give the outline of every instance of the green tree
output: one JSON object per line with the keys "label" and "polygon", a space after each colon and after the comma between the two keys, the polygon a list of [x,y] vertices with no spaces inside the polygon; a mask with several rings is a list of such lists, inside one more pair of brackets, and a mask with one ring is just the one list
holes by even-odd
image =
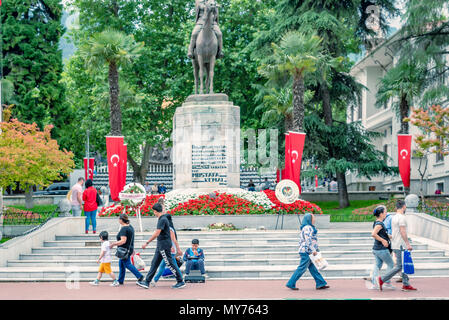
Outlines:
{"label": "green tree", "polygon": [[305,125],[305,131],[307,135],[307,148],[305,148],[306,157],[313,159],[313,164],[318,166],[327,175],[336,175],[339,188],[343,187],[346,190],[339,190],[339,204],[340,208],[344,208],[349,206],[348,198],[345,196],[347,193],[346,182],[339,181],[341,177],[339,173],[353,172],[360,176],[370,177],[379,174],[394,174],[398,172],[397,168],[390,167],[384,162],[388,155],[376,149],[372,141],[380,136],[380,133],[370,132],[364,129],[360,122],[356,122],[350,123],[335,121],[332,126],[325,125],[317,115],[311,115],[306,118]]}
{"label": "green tree", "polygon": [[12,84],[13,93],[5,100],[11,104],[15,104],[13,116],[26,123],[36,123],[42,130],[46,125],[53,124],[55,128],[52,133],[54,138],[59,138],[60,130],[70,121],[69,116],[64,109],[64,88],[60,81],[63,68],[62,61],[62,54],[58,47],[58,43],[64,31],[61,21],[62,9],[61,1],[57,0],[42,1],[38,0],[12,0],[3,2],[1,7],[2,43],[2,53],[3,57],[2,70],[3,77]]}
{"label": "green tree", "polygon": [[302,132],[305,112],[304,99],[305,89],[304,80],[316,70],[316,66],[320,50],[321,39],[317,36],[313,35],[309,36],[298,32],[289,32],[283,37],[278,45],[272,43],[273,53],[261,66],[259,71],[264,77],[268,79],[268,85],[281,82],[292,82],[293,111],[292,109],[293,117],[293,130]]}
{"label": "green tree", "polygon": [[0,123],[0,128],[1,132],[0,139],[0,187],[5,188],[9,186],[15,186],[18,181],[26,192],[26,208],[33,208],[32,190],[34,185],[47,186],[53,181],[61,178],[61,174],[68,174],[73,166],[73,154],[65,150],[61,151],[56,141],[51,138],[51,125],[46,126],[43,131],[40,131],[36,124],[25,124],[13,118],[10,122],[4,122]]}
{"label": "green tree", "polygon": [[414,99],[421,94],[426,71],[426,67],[412,61],[401,61],[399,64],[390,69],[387,73],[381,80],[376,96],[376,105],[380,107],[384,106],[386,103],[391,102],[392,109],[395,111],[401,124],[400,131],[397,133],[408,134],[409,132],[408,122],[404,120],[409,116],[410,108],[413,104]]}
{"label": "green tree", "polygon": [[133,36],[129,36],[119,31],[113,30],[107,30],[100,33],[95,34],[80,46],[80,52],[85,61],[86,65],[90,72],[95,72],[103,67],[107,64],[108,70],[109,96],[110,106],[110,134],[114,136],[118,136],[122,134],[122,114],[119,99],[120,90],[119,85],[119,68],[124,65],[129,64],[140,55],[144,44],[135,41]]}

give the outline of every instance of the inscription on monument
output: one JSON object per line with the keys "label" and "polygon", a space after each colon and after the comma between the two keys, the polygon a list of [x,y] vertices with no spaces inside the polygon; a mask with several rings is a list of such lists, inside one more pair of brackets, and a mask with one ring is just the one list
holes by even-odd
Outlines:
{"label": "inscription on monument", "polygon": [[226,145],[208,146],[204,146],[192,145],[192,182],[199,183],[199,187],[203,183],[207,185],[214,182],[220,186],[227,186],[227,172],[228,168],[226,158],[227,151],[226,149]]}

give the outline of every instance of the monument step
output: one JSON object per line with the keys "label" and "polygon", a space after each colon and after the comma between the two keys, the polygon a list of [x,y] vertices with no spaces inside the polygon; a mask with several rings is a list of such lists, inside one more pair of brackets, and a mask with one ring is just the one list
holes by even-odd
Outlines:
{"label": "monument step", "polygon": [[[254,251],[264,253],[264,252],[283,251],[298,251],[298,244],[283,244],[274,246],[266,244],[258,245],[242,245],[229,245],[211,246],[207,245],[201,246],[207,255],[208,252],[219,252],[231,254],[237,252]],[[40,247],[32,248],[32,253],[74,253],[81,254],[98,253],[99,247],[84,247]],[[368,250],[372,248],[372,243],[353,243],[349,244],[322,244],[319,246],[321,251],[339,250],[354,251],[361,250]],[[429,247],[425,244],[418,244],[412,243],[414,250],[425,250]],[[155,250],[155,244],[151,243],[146,250]],[[135,246],[136,250],[140,250],[140,246]]]}
{"label": "monument step", "polygon": [[[288,231],[262,231],[258,232],[248,231],[243,232],[233,231],[199,231],[195,232],[189,231],[177,231],[178,239],[186,239],[190,240],[194,238],[200,239],[216,239],[220,240],[233,239],[292,239],[297,241],[299,238],[299,232],[295,230],[295,231],[290,230]],[[327,238],[368,238],[373,239],[371,236],[371,231],[363,231],[345,232],[334,230],[337,232],[333,232],[331,230],[321,232],[320,230],[319,240]],[[98,240],[99,238],[98,234],[87,234],[82,235],[57,235],[55,238],[56,241],[90,240]],[[136,231],[135,240],[146,240],[151,237],[152,233],[148,232],[142,233]],[[115,239],[117,234],[118,233],[109,233],[109,239]]]}
{"label": "monument step", "polygon": [[[266,238],[264,239],[207,239],[209,240],[200,239],[201,243],[201,247],[208,246],[219,246],[242,245],[284,245],[297,244],[299,240],[294,238],[276,239],[277,238],[270,239]],[[56,241],[44,241],[44,247],[72,247],[93,246],[95,245],[100,246],[101,242],[98,240],[85,241],[79,240],[60,240]],[[349,244],[353,243],[362,244],[373,244],[374,240],[371,238],[323,238],[318,241],[320,246],[329,244]],[[178,238],[178,242],[181,248],[186,248],[191,246],[191,239],[186,239]],[[148,240],[134,240],[135,247],[140,247]]]}
{"label": "monument step", "polygon": [[[46,281],[46,279],[61,279],[61,281],[82,279],[91,280],[97,277],[98,270],[98,266],[94,267],[14,267],[0,268],[0,279],[9,279],[9,281],[16,281],[13,279],[19,279],[28,278],[34,281]],[[297,265],[279,265],[273,266],[270,265],[266,266],[206,266],[206,271],[210,278],[223,278],[232,279],[253,278],[264,279],[281,278],[288,279],[296,269]],[[372,269],[372,264],[334,264],[321,271],[324,278],[340,278],[367,277]],[[415,263],[415,274],[410,277],[431,276],[437,276],[448,277],[449,263]],[[127,271],[127,276],[128,280],[133,279],[133,275]],[[114,273],[118,274],[118,267],[113,266],[112,269]],[[144,274],[149,270],[148,266],[144,272]]]}
{"label": "monument step", "polygon": [[[259,252],[238,252],[230,253],[214,252],[206,253],[206,259],[222,259],[220,260],[234,259],[299,259],[298,249],[294,251],[270,252],[261,253]],[[63,254],[59,252],[40,254],[21,254],[19,258],[21,260],[56,260],[60,261],[81,260],[89,260],[96,261],[99,255],[99,251],[88,254],[79,254],[71,253]],[[372,257],[372,250],[343,251],[337,250],[333,250],[331,251],[321,251],[326,258],[344,258],[351,259]],[[413,258],[444,257],[445,252],[442,250],[413,250]],[[151,261],[154,251],[148,250],[144,251],[140,250],[141,257],[146,261]],[[116,259],[114,255],[112,259]]]}
{"label": "monument step", "polygon": [[[237,258],[226,259],[218,259],[208,258],[206,262],[208,267],[219,266],[254,266],[289,265],[299,265],[300,257],[279,259],[262,257],[264,258],[236,259]],[[86,267],[91,267],[98,266],[95,256],[93,259],[80,260],[77,256],[78,260],[9,260],[7,266],[10,267]],[[374,257],[352,258],[331,258],[327,257],[326,259],[330,265],[351,264],[374,264]],[[449,257],[414,257],[413,258],[414,263],[449,263]],[[151,264],[152,256],[143,258],[147,264]],[[112,261],[112,265],[118,265],[118,259],[114,258]]]}

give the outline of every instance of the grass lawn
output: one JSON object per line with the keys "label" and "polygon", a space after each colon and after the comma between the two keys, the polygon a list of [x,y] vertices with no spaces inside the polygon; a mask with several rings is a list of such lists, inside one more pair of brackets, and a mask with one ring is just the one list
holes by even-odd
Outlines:
{"label": "grass lawn", "polygon": [[51,213],[59,206],[57,205],[33,205],[35,206],[31,209],[28,209],[24,206],[26,205],[12,205],[8,207],[11,207],[16,208],[21,210],[30,211],[36,213]]}
{"label": "grass lawn", "polygon": [[315,202],[323,211],[324,214],[331,214],[330,222],[339,222],[362,221],[373,221],[372,216],[357,216],[352,214],[352,211],[356,209],[363,208],[376,204],[379,204],[387,202],[384,200],[354,200],[350,202],[350,206],[343,209],[339,209],[339,202],[337,201]]}
{"label": "grass lawn", "polygon": [[1,239],[0,240],[0,244],[5,242],[11,239],[9,238],[3,238]]}

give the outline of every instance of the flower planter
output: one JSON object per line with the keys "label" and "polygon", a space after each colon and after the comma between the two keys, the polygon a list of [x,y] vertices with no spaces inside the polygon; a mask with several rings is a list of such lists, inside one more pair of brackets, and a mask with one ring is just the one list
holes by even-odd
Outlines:
{"label": "flower planter", "polygon": [[[239,229],[247,228],[254,229],[258,228],[262,226],[269,230],[274,230],[278,222],[277,229],[281,229],[282,221],[283,220],[283,230],[298,230],[300,225],[299,219],[303,219],[304,215],[290,214],[280,215],[264,214],[258,215],[212,215],[180,216],[173,216],[173,222],[177,230],[186,229],[205,228],[214,223],[232,223]],[[97,219],[97,230],[106,230],[112,232],[117,232],[120,227],[118,223],[118,217],[114,217],[106,218]],[[153,232],[157,224],[157,218],[153,216],[142,217],[143,232]],[[325,229],[330,227],[330,215],[315,215],[316,219],[316,227]],[[135,217],[130,217],[131,225],[138,227],[138,219]]]}

